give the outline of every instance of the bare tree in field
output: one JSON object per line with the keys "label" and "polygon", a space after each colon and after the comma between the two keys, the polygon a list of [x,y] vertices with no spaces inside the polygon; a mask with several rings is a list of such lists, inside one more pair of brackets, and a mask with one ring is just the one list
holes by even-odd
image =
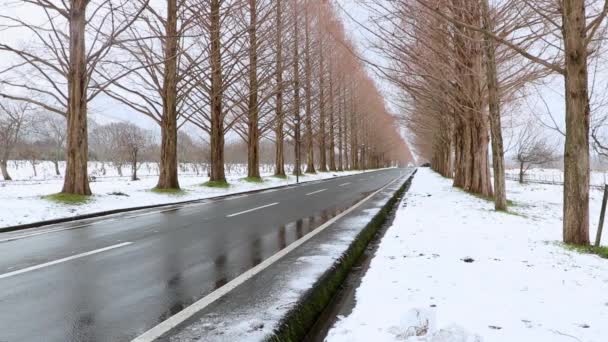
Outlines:
{"label": "bare tree in field", "polygon": [[114,151],[123,155],[124,160],[128,162],[131,166],[131,181],[138,181],[137,172],[140,165],[139,163],[143,153],[144,149],[150,145],[150,141],[149,134],[141,128],[131,123],[118,123],[114,124],[111,124],[111,128],[116,132],[116,146],[118,150]]}
{"label": "bare tree in field", "polygon": [[524,184],[525,175],[528,170],[533,166],[543,165],[557,160],[557,156],[555,152],[555,146],[550,143],[547,137],[543,136],[541,130],[532,123],[528,123],[521,131],[518,135],[515,143],[514,150],[515,154],[514,159],[519,165],[519,182]]}
{"label": "bare tree in field", "polygon": [[102,174],[105,175],[107,171],[105,167],[105,163],[108,163],[117,170],[118,176],[123,176],[123,168],[127,162],[125,155],[122,151],[119,142],[119,129],[116,128],[117,122],[105,125],[100,125],[92,129],[90,133],[90,148],[95,156],[101,163]]}
{"label": "bare tree in field", "polygon": [[59,166],[59,161],[65,160],[65,145],[67,137],[65,118],[51,113],[48,113],[42,117],[42,119],[36,129],[38,135],[42,136],[50,145],[50,151],[49,155],[54,166],[56,175],[60,176],[61,174]]}
{"label": "bare tree in field", "polygon": [[8,101],[2,101],[0,104],[0,170],[4,180],[12,180],[12,179],[8,172],[7,162],[12,158],[17,143],[22,137],[24,131],[31,121],[31,111],[32,105],[25,103],[12,103]]}
{"label": "bare tree in field", "polygon": [[23,19],[9,10],[7,14],[0,15],[0,28],[6,35],[12,30],[33,38],[30,46],[17,43],[0,42],[0,57],[9,59],[11,65],[0,71],[1,82],[6,86],[0,96],[9,99],[26,102],[67,118],[67,137],[66,170],[62,192],[71,194],[90,195],[87,170],[88,153],[87,122],[88,105],[95,98],[114,80],[122,75],[116,74],[111,77],[98,78],[97,69],[106,61],[112,47],[120,40],[122,35],[140,15],[147,2],[142,6],[126,0],[74,0],[58,2],[43,0],[17,1],[20,6],[27,6],[31,15],[45,18],[43,24]]}

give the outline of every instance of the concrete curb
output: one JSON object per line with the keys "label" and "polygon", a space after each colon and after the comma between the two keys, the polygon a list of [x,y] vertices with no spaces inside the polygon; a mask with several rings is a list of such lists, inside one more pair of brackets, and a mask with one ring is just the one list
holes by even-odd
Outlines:
{"label": "concrete curb", "polygon": [[354,263],[362,254],[376,233],[386,220],[388,215],[393,207],[404,193],[409,189],[413,178],[417,171],[416,169],[392,196],[359,234],[342,256],[336,260],[333,266],[326,271],[299,301],[296,305],[282,320],[279,325],[266,340],[279,342],[294,341],[300,341],[304,339],[311,328],[315,323],[318,317],[329,303],[345,279]]}
{"label": "concrete curb", "polygon": [[[183,201],[150,205],[124,208],[110,210],[86,214],[35,222],[19,225],[0,228],[0,234],[5,233],[52,225],[77,221],[95,218],[136,211],[174,206],[197,203],[201,203],[205,201],[210,201],[219,200],[235,196],[239,196],[245,194],[252,194],[266,191],[299,186],[303,184],[313,184],[333,180],[340,177],[350,177],[358,174],[340,176],[323,179],[283,185],[234,193],[198,199]],[[385,170],[384,168],[377,170],[365,170],[364,172],[375,172]]]}

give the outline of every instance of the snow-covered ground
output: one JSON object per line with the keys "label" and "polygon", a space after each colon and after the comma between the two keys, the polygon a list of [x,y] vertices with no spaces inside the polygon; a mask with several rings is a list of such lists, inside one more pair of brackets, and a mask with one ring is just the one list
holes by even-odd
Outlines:
{"label": "snow-covered ground", "polygon": [[[525,180],[533,182],[535,181],[540,182],[559,183],[563,184],[564,176],[563,170],[551,168],[530,168],[525,175]],[[608,171],[592,170],[590,176],[590,185],[600,187],[608,183]],[[506,171],[507,178],[511,180],[519,180],[519,169],[507,169]]]}
{"label": "snow-covered ground", "polygon": [[[600,342],[608,340],[608,260],[568,250],[561,246],[562,186],[531,184],[521,186],[514,182],[508,182],[508,198],[515,201],[514,214],[495,212],[491,203],[452,188],[450,180],[441,177],[427,169],[421,168],[400,206],[394,223],[386,233],[356,294],[356,305],[351,314],[340,318],[327,337],[327,342],[360,341],[507,342],[520,341],[566,342],[571,341]],[[596,228],[602,193],[594,189],[591,193],[591,226]],[[596,231],[592,227],[592,239]],[[602,244],[608,243],[606,236]]]}
{"label": "snow-covered ground", "polygon": [[[12,171],[18,181],[0,182],[0,228],[4,227],[116,209],[199,199],[240,192],[292,184],[297,181],[292,175],[287,179],[271,178],[272,168],[264,166],[262,170],[264,178],[264,183],[253,183],[243,180],[246,174],[246,165],[230,165],[227,176],[230,187],[225,189],[200,186],[207,181],[206,172],[199,171],[199,176],[185,165],[181,165],[180,186],[186,191],[181,194],[162,194],[150,191],[157,184],[157,178],[152,164],[149,172],[146,164],[140,170],[142,176],[140,181],[130,181],[128,177],[116,177],[116,170],[105,164],[107,176],[98,176],[90,185],[94,196],[86,203],[75,205],[58,204],[42,197],[59,192],[62,186],[62,179],[53,177],[54,169],[51,163],[45,162],[37,166],[38,177],[28,174],[30,168],[23,165]],[[328,172],[302,176],[299,181],[311,181],[358,173],[355,171]],[[99,163],[91,166],[92,173],[99,174]],[[129,175],[129,169],[124,169],[125,175]]]}

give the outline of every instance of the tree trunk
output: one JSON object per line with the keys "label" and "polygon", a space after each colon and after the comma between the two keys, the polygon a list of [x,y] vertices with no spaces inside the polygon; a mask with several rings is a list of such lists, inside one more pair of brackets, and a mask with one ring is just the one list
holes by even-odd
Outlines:
{"label": "tree trunk", "polygon": [[299,49],[299,9],[296,2],[294,2],[293,7],[294,11],[293,15],[294,45],[294,64],[293,62],[294,73],[294,118],[294,175],[301,175],[301,128],[300,105],[300,75],[299,62],[300,58]]}
{"label": "tree trunk", "polygon": [[[488,154],[489,137],[488,132],[488,119],[484,112],[479,76],[482,71],[483,55],[480,44],[481,38],[479,33],[468,29],[460,25],[456,25],[456,31],[452,37],[457,60],[454,67],[459,86],[455,89],[460,93],[457,99],[458,103],[455,109],[455,142],[456,156],[454,185],[462,188],[466,191],[488,197],[492,196]],[[460,21],[472,25],[479,25],[481,13],[478,3],[459,0],[452,0],[453,8],[459,9],[456,13]]]}
{"label": "tree trunk", "polygon": [[339,102],[338,105],[338,159],[338,170],[340,171],[344,171],[343,158],[343,131],[342,118],[343,114],[341,102]]}
{"label": "tree trunk", "polygon": [[305,10],[305,84],[306,120],[305,118],[306,128],[307,162],[306,173],[315,173],[314,158],[313,138],[312,115],[312,97],[311,72],[312,70],[310,52],[311,47],[310,36],[310,27],[309,10],[308,6]]}
{"label": "tree trunk", "polygon": [[350,135],[351,169],[354,170],[359,170],[358,145],[358,136],[357,121],[355,115],[355,111],[354,100],[351,93],[351,110],[350,125],[351,123],[350,131]]}
{"label": "tree trunk", "polygon": [[7,181],[11,181],[12,179],[8,173],[7,160],[3,159],[4,160],[0,160],[0,169],[4,180]]}
{"label": "tree trunk", "polygon": [[137,152],[133,153],[133,157],[131,163],[132,171],[132,175],[131,179],[132,181],[136,181],[138,180],[137,173],[137,162],[138,158],[137,157]]}
{"label": "tree trunk", "polygon": [[563,222],[563,239],[565,243],[584,245],[589,245],[589,179],[590,175],[589,154],[589,125],[590,115],[588,85],[588,79],[586,35],[586,15],[585,2],[581,0],[563,0],[563,27],[566,75],[565,80],[566,110],[566,135],[564,163],[564,199]]}
{"label": "tree trunk", "polygon": [[327,151],[326,140],[326,115],[325,110],[326,108],[325,88],[324,62],[323,47],[323,38],[320,36],[319,43],[319,114],[319,170],[322,172],[327,172],[327,162],[326,155]]}
{"label": "tree trunk", "polygon": [[53,160],[54,167],[56,175],[58,176],[62,175],[60,174],[59,165],[59,161],[57,160]]}
{"label": "tree trunk", "polygon": [[32,166],[34,177],[37,177],[36,160],[34,159],[33,158],[30,162]]}
{"label": "tree trunk", "polygon": [[282,13],[281,0],[276,0],[276,26],[277,24],[276,33],[276,74],[277,88],[278,86],[276,97],[276,116],[275,137],[276,141],[275,148],[275,176],[285,176],[284,159],[284,140],[283,93],[283,67],[282,44]]}
{"label": "tree trunk", "polygon": [[87,69],[85,39],[86,15],[86,7],[89,1],[85,0],[71,0],[71,6],[69,24],[70,35],[69,40],[69,50],[70,56],[68,82],[67,140],[66,169],[62,191],[64,193],[82,195],[91,195],[88,179],[87,165],[88,159],[87,112]]}
{"label": "tree trunk", "polygon": [[[334,115],[335,105],[335,99],[333,79],[333,75],[330,70],[329,81],[330,95],[329,122],[330,128],[329,139],[329,159],[330,171],[336,171],[335,140],[335,119]],[[333,70],[333,67],[329,69]]]}
{"label": "tree trunk", "polygon": [[[487,80],[488,94],[490,126],[492,147],[492,157],[494,176],[494,186],[495,210],[507,210],[504,162],[504,154],[501,123],[500,99],[499,93],[494,41],[489,34],[484,34],[484,40],[486,53],[485,53]],[[493,32],[494,28],[490,17],[488,0],[482,0],[482,12],[484,27],[486,31]]]}
{"label": "tree trunk", "polygon": [[520,162],[519,180],[519,183],[522,184],[524,183],[524,163],[522,162]]}
{"label": "tree trunk", "polygon": [[211,85],[210,89],[211,109],[210,155],[210,181],[217,182],[225,182],[224,149],[224,125],[222,104],[223,92],[222,88],[223,78],[222,73],[220,29],[221,24],[220,13],[220,0],[212,0],[210,6],[211,14],[210,33],[211,43],[210,41],[211,57]]}
{"label": "tree trunk", "polygon": [[249,0],[250,23],[248,31],[249,35],[249,89],[248,112],[248,178],[260,178],[259,163],[259,138],[258,115],[259,115],[258,100],[257,58],[257,0]]}
{"label": "tree trunk", "polygon": [[167,0],[167,13],[165,45],[164,54],[165,58],[163,86],[163,115],[161,119],[161,145],[160,168],[160,174],[157,186],[158,189],[179,189],[177,161],[177,47],[178,43],[177,28],[177,0]]}
{"label": "tree trunk", "polygon": [[[349,122],[348,112],[346,104],[346,90],[344,95],[343,120],[343,132],[344,166],[344,170],[351,170],[351,165],[349,159],[349,145],[348,141],[349,131],[349,127],[348,120]],[[349,119],[352,120],[352,118]]]}

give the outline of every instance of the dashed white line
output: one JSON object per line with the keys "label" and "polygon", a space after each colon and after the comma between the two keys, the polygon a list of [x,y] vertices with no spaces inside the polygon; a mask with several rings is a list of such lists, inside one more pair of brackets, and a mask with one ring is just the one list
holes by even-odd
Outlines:
{"label": "dashed white line", "polygon": [[308,196],[312,195],[328,190],[326,189],[320,189],[322,190],[313,191],[315,192],[307,193],[306,196]]}
{"label": "dashed white line", "polygon": [[132,242],[125,242],[118,244],[95,250],[75,255],[68,257],[45,263],[25,268],[15,271],[3,274],[0,275],[0,279],[8,278],[17,275],[32,271],[51,266],[61,263],[84,257],[100,253],[132,244]]}
{"label": "dashed white line", "polygon": [[342,187],[350,184],[352,183],[349,182],[341,184],[338,186]]}
{"label": "dashed white line", "polygon": [[279,202],[274,202],[276,203],[272,203],[258,207],[235,213],[225,216],[228,218],[240,215],[258,210],[269,207],[279,204]]}
{"label": "dashed white line", "polygon": [[329,227],[333,223],[354,210],[368,200],[397,181],[402,177],[398,177],[338,215],[328,221],[311,232],[263,261],[259,264],[238,276],[226,284],[210,293],[193,304],[152,328],[130,342],[152,342],[168,332],[199,312],[209,305],[233,290],[233,289],[250,279],[282,258],[286,255]]}

